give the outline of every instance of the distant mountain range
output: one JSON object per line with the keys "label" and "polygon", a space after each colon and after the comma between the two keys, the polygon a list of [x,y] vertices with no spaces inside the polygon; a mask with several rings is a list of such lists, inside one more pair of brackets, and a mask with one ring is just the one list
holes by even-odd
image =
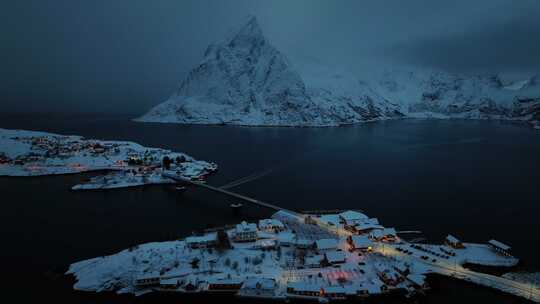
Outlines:
{"label": "distant mountain range", "polygon": [[392,70],[362,82],[353,75],[319,66],[313,66],[297,71],[284,55],[271,45],[264,35],[255,17],[251,17],[236,34],[221,42],[209,46],[201,63],[191,71],[175,93],[166,101],[154,107],[135,121],[194,124],[222,124],[260,126],[336,126],[363,122],[406,117],[417,117],[518,120],[528,121],[538,127],[540,123],[540,75],[516,82],[504,83],[497,75],[469,76],[429,70]]}

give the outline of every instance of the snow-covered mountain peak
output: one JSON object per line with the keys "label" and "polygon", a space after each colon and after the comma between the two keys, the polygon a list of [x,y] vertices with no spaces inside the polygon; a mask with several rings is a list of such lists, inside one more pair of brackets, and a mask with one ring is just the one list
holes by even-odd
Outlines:
{"label": "snow-covered mountain peak", "polygon": [[248,47],[266,42],[263,32],[255,16],[250,16],[245,24],[229,39],[228,43],[230,47],[235,47],[239,48]]}
{"label": "snow-covered mountain peak", "polygon": [[537,113],[540,109],[538,75],[520,83],[515,79],[507,81],[497,74],[479,75],[456,74],[438,70],[411,68],[394,69],[372,74],[362,82],[352,73],[324,65],[317,61],[290,63],[288,59],[268,41],[255,17],[251,17],[226,39],[210,45],[204,55],[203,61],[188,74],[175,94],[168,100],[158,105],[136,120],[151,122],[285,126],[332,126],[406,116],[425,117],[487,118],[540,120]]}

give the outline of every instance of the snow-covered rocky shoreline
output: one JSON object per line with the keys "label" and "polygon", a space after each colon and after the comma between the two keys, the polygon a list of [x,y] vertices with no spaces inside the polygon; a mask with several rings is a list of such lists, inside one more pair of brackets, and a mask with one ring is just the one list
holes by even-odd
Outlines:
{"label": "snow-covered rocky shoreline", "polygon": [[33,131],[0,129],[0,176],[37,176],[78,173],[94,171],[106,171],[105,175],[93,177],[86,183],[74,186],[73,190],[121,188],[151,184],[172,183],[173,181],[161,176],[164,157],[169,160],[169,169],[184,177],[191,178],[200,178],[216,170],[217,166],[212,163],[196,160],[186,154],[158,148],[148,148],[132,142],[122,141],[107,141],[91,139],[86,139],[80,136],[69,136]]}
{"label": "snow-covered rocky shoreline", "polygon": [[462,266],[467,263],[496,266],[514,266],[519,260],[486,244],[463,243],[450,236],[443,245],[409,243],[398,236],[394,228],[385,228],[376,220],[356,211],[346,211],[338,214],[310,215],[279,211],[270,218],[254,223],[243,222],[232,227],[204,231],[183,239],[138,245],[112,255],[85,260],[72,264],[66,274],[76,277],[75,289],[94,292],[109,291],[139,295],[151,292],[229,292],[238,296],[267,298],[284,300],[298,298],[322,301],[390,294],[397,292],[411,296],[429,289],[425,279],[428,274],[435,273],[462,279],[517,295],[527,297],[521,288],[523,283],[506,277],[498,277],[469,270]]}

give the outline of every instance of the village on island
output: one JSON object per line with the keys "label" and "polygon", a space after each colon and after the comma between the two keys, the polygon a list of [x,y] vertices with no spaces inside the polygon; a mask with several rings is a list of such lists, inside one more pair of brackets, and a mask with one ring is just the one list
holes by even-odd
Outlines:
{"label": "village on island", "polygon": [[[424,294],[430,288],[426,280],[426,275],[437,274],[467,281],[538,302],[540,301],[540,286],[537,274],[512,272],[498,276],[468,269],[467,265],[510,267],[517,265],[519,260],[512,255],[510,246],[496,240],[490,240],[485,244],[466,243],[449,234],[442,244],[418,243],[404,239],[401,231],[382,225],[377,218],[372,218],[359,210],[297,212],[231,192],[224,187],[213,187],[204,182],[207,175],[217,170],[217,164],[194,159],[186,154],[158,148],[148,148],[132,142],[96,140],[34,131],[0,129],[0,176],[38,176],[99,171],[103,172],[71,188],[75,190],[108,189],[155,184],[180,184],[176,189],[198,186],[276,211],[271,217],[254,222],[243,221],[236,225],[204,230],[182,239],[138,245],[115,254],[82,261],[72,264],[66,273],[76,278],[74,289],[93,292],[110,291],[140,295],[150,292],[206,293],[229,293],[242,297],[262,298],[279,300],[304,299],[326,302],[334,300],[393,295],[411,297]],[[243,204],[231,204],[235,208]]]}
{"label": "village on island", "polygon": [[400,232],[393,228],[384,227],[376,218],[371,218],[359,211],[348,210],[339,213],[317,214],[298,213],[290,210],[280,210],[270,218],[253,223],[243,221],[237,225],[205,230],[184,239],[165,242],[143,244],[112,255],[83,261],[72,264],[67,273],[76,277],[75,289],[87,291],[111,291],[140,295],[150,292],[209,293],[230,293],[241,297],[274,299],[288,301],[294,299],[304,299],[326,302],[334,300],[396,295],[410,297],[423,294],[430,289],[425,275],[436,274],[464,280],[536,301],[540,300],[539,285],[532,280],[522,280],[507,276],[502,277],[470,270],[463,265],[468,264],[509,267],[518,264],[518,259],[512,256],[511,247],[495,239],[483,244],[465,243],[449,234],[442,244],[424,244],[408,242],[399,236]]}
{"label": "village on island", "polygon": [[176,183],[162,175],[163,170],[171,171],[178,175],[188,178],[203,180],[205,176],[217,170],[217,166],[212,163],[196,160],[187,154],[174,152],[165,149],[144,147],[136,143],[123,141],[107,141],[88,139],[78,136],[67,136],[49,133],[32,131],[0,129],[0,176],[36,176],[78,173],[94,171],[103,171],[103,173],[72,187],[73,190],[112,189],[153,184]]}

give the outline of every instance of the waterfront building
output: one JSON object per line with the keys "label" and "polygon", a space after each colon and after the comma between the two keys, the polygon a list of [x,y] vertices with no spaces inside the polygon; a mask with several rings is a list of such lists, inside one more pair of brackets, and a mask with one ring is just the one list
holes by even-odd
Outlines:
{"label": "waterfront building", "polygon": [[244,221],[239,224],[236,225],[235,230],[235,240],[239,242],[249,242],[257,240],[257,228],[256,224],[252,223],[248,223]]}
{"label": "waterfront building", "polygon": [[217,279],[211,279],[208,281],[207,290],[210,291],[229,291],[233,292],[239,290],[242,286],[243,282],[241,279],[237,278],[221,278]]}
{"label": "waterfront building", "polygon": [[151,272],[149,273],[141,274],[135,278],[135,286],[141,287],[145,286],[149,286],[158,285],[160,282],[160,276],[159,272]]}
{"label": "waterfront building", "polygon": [[488,241],[488,243],[492,249],[501,254],[509,256],[511,255],[510,252],[511,247],[510,246],[496,240],[492,239],[493,240]]}
{"label": "waterfront building", "polygon": [[460,249],[464,248],[464,246],[462,242],[451,234],[448,234],[445,240],[445,243],[449,246],[455,249]]}
{"label": "waterfront building", "polygon": [[193,249],[200,248],[208,248],[215,247],[218,243],[217,234],[216,232],[212,232],[201,236],[191,236],[186,238],[185,240],[188,247]]}

